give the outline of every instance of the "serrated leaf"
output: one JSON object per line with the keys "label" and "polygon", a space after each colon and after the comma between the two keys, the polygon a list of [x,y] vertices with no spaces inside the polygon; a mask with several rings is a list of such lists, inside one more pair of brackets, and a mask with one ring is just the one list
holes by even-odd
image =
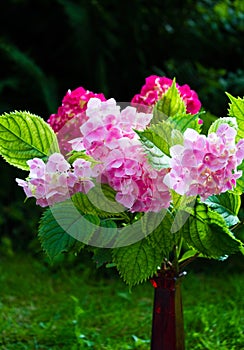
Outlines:
{"label": "serrated leaf", "polygon": [[121,215],[125,214],[126,210],[126,208],[122,205],[117,202],[115,198],[116,193],[109,185],[105,184],[101,184],[97,183],[88,193],[87,195],[89,200],[98,210],[109,213],[110,215],[114,215],[117,214]]}
{"label": "serrated leaf", "polygon": [[158,228],[165,218],[169,219],[170,215],[170,211],[169,213],[167,209],[163,209],[159,212],[148,212],[143,215],[140,220],[141,222],[141,228],[145,235],[145,237],[150,235],[154,230]]}
{"label": "serrated leaf", "polygon": [[41,218],[39,226],[38,237],[40,239],[41,245],[43,249],[47,254],[52,261],[55,257],[64,252],[68,252],[74,245],[76,241],[74,238],[64,231],[62,227],[58,224],[53,215],[50,209],[46,209]]}
{"label": "serrated leaf", "polygon": [[154,108],[153,111],[153,117],[151,121],[151,125],[156,124],[160,122],[168,117],[173,116],[177,114],[186,113],[186,107],[182,98],[181,97],[176,85],[175,78],[171,86],[157,103]]}
{"label": "serrated leaf", "polygon": [[136,131],[140,138],[140,139],[145,149],[146,147],[150,153],[151,148],[154,151],[153,147],[155,146],[155,154],[158,152],[156,148],[162,152],[165,156],[170,156],[170,146],[177,144],[183,144],[183,135],[175,130],[173,125],[166,121],[163,121],[156,125],[157,126],[152,126],[148,128],[143,131]]}
{"label": "serrated leaf", "polygon": [[6,113],[0,116],[0,153],[6,161],[12,165],[24,170],[29,170],[29,167],[26,162],[30,159],[35,157],[40,158],[45,160],[52,152],[59,152],[59,149],[56,135],[48,124],[40,117],[28,112],[16,111],[8,114]]}
{"label": "serrated leaf", "polygon": [[170,191],[171,195],[171,202],[175,211],[179,210],[183,210],[187,209],[188,210],[194,207],[195,201],[196,201],[196,197],[195,196],[191,196],[181,195],[176,192],[173,190]]}
{"label": "serrated leaf", "polygon": [[236,118],[238,126],[238,130],[236,138],[237,142],[238,141],[243,138],[244,138],[244,98],[239,98],[241,97],[236,98],[231,95],[232,94],[226,93],[230,100],[228,112],[229,116],[234,117]]}
{"label": "serrated leaf", "polygon": [[152,125],[148,130],[152,131],[154,137],[153,138],[152,142],[164,153],[169,156],[170,156],[170,147],[177,144],[182,145],[184,141],[183,135],[182,134],[179,130],[175,129],[175,126],[169,121],[163,121],[156,125]]}
{"label": "serrated leaf", "polygon": [[[152,142],[145,136],[144,137],[143,132],[137,131],[136,131],[140,138],[140,140],[143,146],[149,162],[153,167],[154,168],[159,170],[163,168],[169,168],[169,164],[170,158],[165,154]],[[148,137],[154,137],[151,133],[151,136]]]}
{"label": "serrated leaf", "polygon": [[183,135],[179,130],[175,129],[173,129],[171,133],[171,143],[172,147],[174,145],[183,145],[184,141],[184,139]]}
{"label": "serrated leaf", "polygon": [[175,235],[171,231],[172,226],[174,219],[170,212],[166,212],[164,213],[150,213],[144,220],[143,229],[147,232],[151,232],[147,237],[149,244],[153,246],[153,247],[157,247],[160,251],[160,256],[165,258],[169,258],[169,255],[172,251],[175,244]]}
{"label": "serrated leaf", "polygon": [[72,196],[72,200],[75,206],[82,212],[86,214],[91,214],[96,215],[102,218],[118,216],[125,218],[127,217],[125,210],[127,210],[115,200],[115,191],[107,185],[96,184],[96,186],[89,191],[88,194],[78,193]]}
{"label": "serrated leaf", "polygon": [[[133,227],[133,232],[128,232],[127,226],[119,230],[114,220],[120,220],[120,218],[103,219],[99,218],[97,214],[80,212],[71,200],[67,200],[66,202],[58,203],[54,205],[51,209],[54,217],[60,226],[75,239],[87,245],[103,248],[112,248],[129,244],[131,243],[131,238],[135,240],[142,239],[143,235],[141,229],[139,239],[135,231],[136,224]],[[122,222],[125,222],[124,217]]]}
{"label": "serrated leaf", "polygon": [[201,129],[201,124],[198,123],[199,119],[198,114],[195,114],[195,115],[183,113],[184,114],[177,114],[173,116],[168,118],[168,122],[170,122],[173,126],[175,128],[181,132],[182,133],[184,133],[188,127],[189,128],[194,129],[200,133]]}
{"label": "serrated leaf", "polygon": [[114,247],[118,235],[118,231],[116,223],[111,219],[106,219],[101,221],[99,226],[90,239],[88,243],[88,244],[92,246],[103,247],[111,248]]}
{"label": "serrated leaf", "polygon": [[113,259],[120,274],[124,281],[131,287],[144,281],[153,276],[157,272],[157,267],[161,265],[162,259],[160,254],[160,250],[158,246],[153,247],[148,241],[145,238],[129,246],[113,249]]}
{"label": "serrated leaf", "polygon": [[212,123],[208,131],[208,135],[209,134],[213,132],[216,132],[220,125],[223,124],[227,124],[231,127],[233,127],[237,132],[238,127],[237,123],[236,118],[232,117],[226,117],[222,118],[219,118]]}
{"label": "serrated leaf", "polygon": [[143,131],[136,131],[140,138],[140,140],[145,149],[149,149],[148,150],[149,153],[155,146],[155,150],[154,153],[156,154],[157,152],[165,155],[169,156],[170,154],[169,150],[170,146],[167,140],[168,139],[168,135],[167,130],[171,135],[172,130],[169,126],[165,124],[165,129],[163,129],[163,134],[159,135],[159,134],[156,130],[156,132],[150,128],[146,129]]}
{"label": "serrated leaf", "polygon": [[219,195],[215,195],[208,197],[209,198],[203,202],[206,204],[223,217],[225,221],[227,226],[230,227],[235,225],[240,222],[238,215],[241,204],[241,199],[239,195],[236,195],[232,193],[226,192]]}
{"label": "serrated leaf", "polygon": [[[68,236],[85,244],[88,244],[97,228],[99,227],[100,222],[99,218],[93,215],[88,214],[84,215],[77,210],[73,203],[69,200],[58,203],[52,206],[47,213],[40,222],[39,229],[39,236],[41,239],[45,250],[51,257],[58,252],[61,252],[67,244]],[[65,233],[68,235],[67,237]]]}
{"label": "serrated leaf", "polygon": [[[113,247],[124,247],[129,246],[139,241],[145,237],[146,235],[142,228],[142,221],[140,217],[138,220],[131,223],[119,229],[118,228],[118,233],[114,242]],[[148,213],[143,214],[148,216]],[[149,234],[150,232],[146,233]]]}
{"label": "serrated leaf", "polygon": [[194,196],[189,196],[181,195],[177,193],[173,190],[171,190],[171,196],[172,210],[174,217],[174,219],[171,228],[171,233],[177,234],[183,226],[189,217],[193,210],[195,205],[196,197]]}
{"label": "serrated leaf", "polygon": [[151,148],[150,147],[150,151],[148,148],[145,148],[145,152],[147,156],[148,161],[152,166],[155,169],[160,170],[164,168],[170,168],[170,158],[164,154],[155,146]]}
{"label": "serrated leaf", "polygon": [[184,239],[189,246],[198,251],[207,257],[218,259],[226,255],[230,255],[239,251],[243,248],[242,242],[236,239],[232,233],[228,228],[222,216],[218,213],[210,209],[206,204],[202,203],[198,203],[195,208],[194,215],[191,215],[186,223],[182,229]]}

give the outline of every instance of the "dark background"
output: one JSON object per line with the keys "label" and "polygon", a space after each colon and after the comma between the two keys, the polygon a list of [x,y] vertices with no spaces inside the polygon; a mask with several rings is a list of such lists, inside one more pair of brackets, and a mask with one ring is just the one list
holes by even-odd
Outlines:
{"label": "dark background", "polygon": [[[234,96],[244,96],[244,4],[242,0],[203,1],[155,0],[114,1],[78,0],[7,0],[0,3],[0,113],[16,110],[26,110],[41,116],[46,120],[51,113],[55,113],[68,89],[74,89],[81,86],[94,92],[103,92],[107,98],[113,97],[118,101],[130,101],[133,95],[139,91],[147,76],[152,74],[163,75],[177,80],[180,85],[187,83],[197,92],[205,110],[219,117],[226,116],[228,101],[225,90]],[[42,211],[30,200],[23,204],[24,198],[23,192],[14,181],[15,177],[27,177],[26,173],[12,167],[0,160],[2,170],[0,174],[1,185],[0,192],[0,239],[2,243],[2,251],[21,249],[33,251],[41,249],[35,239],[39,217]]]}

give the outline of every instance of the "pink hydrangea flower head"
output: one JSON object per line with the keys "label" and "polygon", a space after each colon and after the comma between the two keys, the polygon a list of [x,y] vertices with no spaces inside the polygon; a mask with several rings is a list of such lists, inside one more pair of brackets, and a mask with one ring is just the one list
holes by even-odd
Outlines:
{"label": "pink hydrangea flower head", "polygon": [[43,160],[38,158],[34,158],[32,159],[27,161],[27,163],[30,169],[30,177],[35,178],[40,178],[44,176],[45,168],[45,164]]}
{"label": "pink hydrangea flower head", "polygon": [[16,179],[18,185],[22,187],[27,197],[32,197],[36,198],[36,203],[43,207],[52,205],[58,202],[61,202],[71,197],[74,193],[79,192],[87,193],[94,185],[91,179],[93,175],[92,170],[91,163],[83,159],[77,159],[72,166],[67,162],[62,154],[58,153],[54,153],[49,158],[46,164],[40,159],[36,158],[28,161],[28,165],[30,166],[30,172],[29,176],[26,180]]}
{"label": "pink hydrangea flower head", "polygon": [[199,135],[195,130],[187,129],[184,134],[184,144],[171,147],[170,152],[172,157],[170,163],[171,169],[164,179],[164,183],[181,195],[197,196],[198,194],[203,200],[212,195],[221,193],[232,189],[236,184],[236,180],[241,176],[242,172],[237,170],[237,166],[244,160],[244,141],[240,140],[237,145],[235,144],[236,130],[227,124],[221,124],[217,130],[207,136]]}
{"label": "pink hydrangea flower head", "polygon": [[134,131],[137,127],[140,131],[148,125],[152,117],[152,114],[142,113],[137,112],[136,108],[128,106],[121,111],[119,107],[114,99],[110,99],[106,101],[101,101],[93,97],[88,103],[86,114],[88,119],[81,125],[80,130],[81,133],[80,138],[77,138],[71,142],[72,146],[77,150],[86,149],[87,154],[100,161],[105,161],[109,154],[114,149],[121,149],[122,147],[126,147],[126,143],[133,139],[134,144],[140,144],[138,136]]}
{"label": "pink hydrangea flower head", "polygon": [[170,198],[170,194],[168,189],[163,182],[163,178],[166,173],[166,170],[158,171],[152,169],[149,165],[142,145],[134,129],[143,130],[149,124],[152,117],[151,113],[138,112],[135,107],[128,106],[121,110],[114,99],[103,101],[94,98],[89,101],[86,113],[88,118],[86,122],[80,127],[81,137],[71,142],[77,150],[85,149],[87,154],[102,163],[94,167],[96,174],[96,181],[109,184],[116,192],[116,200],[131,211],[156,211],[169,206]]}
{"label": "pink hydrangea flower head", "polygon": [[59,153],[54,153],[49,157],[45,167],[46,172],[50,173],[59,172],[65,172],[69,170],[70,166],[70,165],[65,159],[63,155]]}
{"label": "pink hydrangea flower head", "polygon": [[244,139],[241,139],[237,144],[236,146],[237,150],[236,152],[237,162],[238,165],[242,163],[242,161],[244,158]]}
{"label": "pink hydrangea flower head", "polygon": [[128,208],[132,212],[145,212],[150,211],[157,212],[164,208],[168,208],[170,204],[170,193],[167,187],[163,182],[164,177],[168,171],[165,168],[160,171],[156,171],[155,169],[150,169],[150,167],[147,163],[145,158],[140,160],[135,158],[128,158],[125,154],[122,159],[115,159],[108,164],[103,174],[106,181],[116,192],[116,200],[121,204]]}
{"label": "pink hydrangea flower head", "polygon": [[[166,77],[162,77],[154,75],[152,75],[146,78],[145,83],[141,89],[140,93],[135,95],[132,99],[132,104],[144,105],[153,107],[157,102],[162,97],[172,84],[174,81]],[[199,101],[197,93],[193,90],[186,84],[182,86],[176,83],[176,87],[177,87],[182,98],[186,106],[186,111],[191,114],[195,114],[200,111],[201,106],[201,102]]]}

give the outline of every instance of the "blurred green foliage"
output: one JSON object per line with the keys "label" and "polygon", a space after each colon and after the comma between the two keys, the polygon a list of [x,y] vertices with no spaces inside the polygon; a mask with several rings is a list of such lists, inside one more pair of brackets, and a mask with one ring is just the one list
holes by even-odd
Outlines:
{"label": "blurred green foliage", "polygon": [[[94,92],[102,92],[108,97],[113,97],[119,101],[130,101],[131,97],[140,90],[146,76],[153,74],[165,75],[171,78],[175,77],[180,85],[187,83],[198,93],[205,109],[210,113],[217,116],[225,116],[228,105],[228,99],[224,92],[228,92],[235,96],[244,96],[244,43],[243,39],[244,25],[244,4],[242,0],[197,0],[152,1],[138,0],[116,2],[112,0],[52,0],[36,0],[34,6],[32,0],[7,0],[0,3],[1,18],[0,27],[0,113],[16,110],[28,110],[43,117],[46,121],[50,114],[55,112],[67,90],[82,86]],[[11,168],[1,159],[2,172],[0,176],[2,185],[0,192],[0,232],[2,237],[9,237],[15,247],[24,248],[36,235],[36,225],[41,211],[31,200],[23,206],[24,196],[22,190],[18,188],[13,179],[18,176],[24,178],[27,174]]]}

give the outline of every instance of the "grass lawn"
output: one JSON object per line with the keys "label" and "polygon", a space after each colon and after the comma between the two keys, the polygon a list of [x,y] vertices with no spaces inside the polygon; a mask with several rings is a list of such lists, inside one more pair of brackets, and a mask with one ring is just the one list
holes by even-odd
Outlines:
{"label": "grass lawn", "polygon": [[[72,350],[88,349],[103,350],[150,349],[150,339],[153,298],[153,288],[149,282],[134,288],[130,294],[127,286],[111,271],[105,274],[100,270],[94,270],[93,265],[73,264],[58,265],[52,268],[42,259],[33,258],[29,255],[18,254],[12,257],[0,257],[0,350],[20,350],[24,349],[53,350],[63,349]],[[188,274],[182,285],[186,340],[186,350],[231,350],[244,349],[244,300],[243,296],[244,282],[242,270],[243,265],[238,258],[234,262],[230,261],[212,263],[204,260],[205,268],[199,262],[188,270]]]}

